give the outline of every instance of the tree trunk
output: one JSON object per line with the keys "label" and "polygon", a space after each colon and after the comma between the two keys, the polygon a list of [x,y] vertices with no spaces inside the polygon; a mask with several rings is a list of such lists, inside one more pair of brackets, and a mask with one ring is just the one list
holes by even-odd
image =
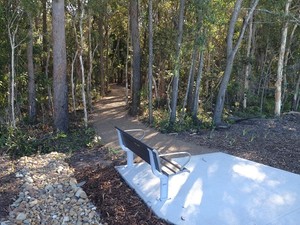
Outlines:
{"label": "tree trunk", "polygon": [[[295,24],[290,35],[288,45],[286,49],[286,52],[284,62],[284,67],[287,68],[289,59],[290,57],[291,51],[291,47],[293,43],[295,32],[298,26],[298,24]],[[287,75],[286,71],[283,75],[283,83],[284,83],[282,95],[282,104],[283,106],[288,98],[287,95],[288,89],[287,91],[288,86]],[[300,16],[300,14],[299,16],[298,19]]]}
{"label": "tree trunk", "polygon": [[85,5],[81,4],[81,13],[79,22],[80,38],[79,54],[78,55],[80,63],[81,69],[81,74],[82,82],[81,86],[82,94],[83,107],[84,113],[84,124],[86,128],[88,125],[88,115],[87,110],[86,93],[85,89],[86,85],[85,78],[85,74],[83,58],[83,47],[84,43],[83,28],[83,24],[84,10],[84,6]]}
{"label": "tree trunk", "polygon": [[193,120],[198,123],[198,119],[197,117],[199,105],[199,99],[201,84],[203,70],[204,64],[204,54],[203,50],[201,50],[200,55],[198,72],[197,77],[195,90],[193,103],[192,116]]}
{"label": "tree trunk", "polygon": [[298,79],[296,86],[295,85],[295,89],[293,97],[293,107],[292,107],[294,111],[297,111],[298,110],[298,106],[300,97],[299,96],[300,80],[300,73]]}
{"label": "tree trunk", "polygon": [[78,53],[77,49],[76,51],[71,64],[71,86],[72,102],[73,109],[75,116],[76,114],[76,99],[75,90],[74,75],[74,67]]}
{"label": "tree trunk", "polygon": [[130,16],[131,32],[131,36],[133,52],[132,67],[133,72],[132,81],[132,99],[131,108],[130,112],[132,116],[136,116],[138,113],[139,108],[140,104],[140,100],[141,78],[141,60],[140,39],[139,31],[138,12],[138,0],[130,0]]}
{"label": "tree trunk", "polygon": [[[191,64],[187,83],[187,87],[184,99],[183,101],[182,110],[180,121],[181,122],[183,122],[186,110],[185,111],[185,107],[190,108],[188,111],[191,112],[192,106],[187,106],[188,104],[192,104],[193,100],[190,98],[192,98],[193,94],[194,73],[195,69],[195,64],[197,52],[197,45],[195,40],[194,49],[192,55]],[[190,99],[188,102],[189,97]]]}
{"label": "tree trunk", "polygon": [[247,62],[245,70],[244,88],[243,106],[243,110],[247,108],[247,104],[249,88],[249,77],[251,72],[252,66],[251,50],[252,40],[254,35],[253,28],[253,15],[250,19],[249,30],[247,46],[247,51],[246,56]]}
{"label": "tree trunk", "polygon": [[28,77],[28,110],[29,122],[31,123],[35,123],[36,121],[36,96],[35,77],[34,71],[33,54],[33,32],[32,19],[30,15],[29,16],[29,25],[28,38],[27,49]]}
{"label": "tree trunk", "polygon": [[152,93],[152,84],[153,74],[152,70],[153,62],[153,20],[153,15],[152,4],[153,4],[152,0],[150,0],[148,1],[149,13],[149,60],[148,73],[148,77],[149,87],[148,85],[149,91],[148,97],[149,99],[148,107],[149,109],[149,124],[152,125],[153,121],[153,112]]}
{"label": "tree trunk", "polygon": [[[282,32],[281,43],[279,55],[277,71],[277,79],[275,85],[275,108],[274,112],[275,116],[280,116],[281,112],[282,98],[282,86],[283,72],[284,54],[285,56],[286,43],[288,31],[288,22],[287,20],[284,24]],[[285,17],[287,17],[289,12],[289,8],[291,4],[292,0],[287,0],[287,2],[285,8]]]}
{"label": "tree trunk", "polygon": [[213,122],[216,126],[220,125],[222,121],[222,114],[224,107],[225,96],[228,85],[230,78],[233,66],[233,63],[237,52],[239,48],[244,35],[245,31],[250,19],[252,16],[257,5],[259,0],[255,0],[252,5],[248,12],[236,43],[233,47],[234,35],[235,25],[237,21],[239,13],[240,13],[241,7],[243,0],[237,0],[235,4],[234,10],[230,21],[229,29],[227,37],[227,57],[226,66],[223,77],[218,94],[214,113]]}
{"label": "tree trunk", "polygon": [[68,106],[68,94],[66,70],[66,63],[67,65],[66,56],[65,28],[64,7],[64,0],[52,0],[52,6],[53,10],[52,12],[53,52],[53,74],[54,106],[54,125],[56,130],[59,131],[67,132],[69,127]]}
{"label": "tree trunk", "polygon": [[128,80],[129,82],[128,75],[128,62],[129,56],[130,52],[129,54],[130,42],[130,26],[129,24],[130,20],[130,16],[128,13],[128,22],[127,33],[126,50],[125,68],[125,90],[126,88],[125,93],[125,100],[126,106],[128,106],[129,94],[129,84]]}
{"label": "tree trunk", "polygon": [[172,84],[171,104],[170,107],[171,112],[170,113],[170,117],[169,122],[170,128],[173,128],[174,124],[176,120],[176,111],[178,95],[178,89],[180,70],[180,65],[181,47],[183,36],[184,13],[185,1],[186,0],[180,0],[179,16],[178,33],[178,37],[176,47],[175,63],[174,74]]}
{"label": "tree trunk", "polygon": [[91,94],[92,86],[92,82],[93,64],[93,57],[92,40],[92,36],[91,32],[92,28],[92,20],[91,15],[88,15],[88,42],[89,60],[89,69],[87,77],[87,97],[88,107],[91,111],[92,107],[92,92]]}
{"label": "tree trunk", "polygon": [[105,72],[104,65],[105,67],[104,60],[104,27],[103,29],[104,23],[104,15],[100,15],[99,22],[99,47],[100,61],[99,66],[100,64],[100,93],[102,97],[105,96]]}

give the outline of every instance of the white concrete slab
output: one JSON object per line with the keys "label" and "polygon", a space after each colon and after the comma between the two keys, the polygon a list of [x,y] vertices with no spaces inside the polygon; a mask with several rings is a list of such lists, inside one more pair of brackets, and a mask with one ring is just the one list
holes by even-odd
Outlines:
{"label": "white concrete slab", "polygon": [[[116,168],[130,186],[135,190],[148,206],[152,208],[156,215],[172,223],[179,225],[183,224],[188,225],[300,225],[300,175],[295,174],[222,153],[212,153],[201,155],[193,156],[187,167],[191,172],[189,173],[184,173],[171,177],[169,181],[169,199],[164,202],[158,201],[159,193],[159,179],[153,175],[150,166],[144,163],[136,164],[131,170],[125,166],[120,166]],[[182,159],[178,158],[179,163]]]}

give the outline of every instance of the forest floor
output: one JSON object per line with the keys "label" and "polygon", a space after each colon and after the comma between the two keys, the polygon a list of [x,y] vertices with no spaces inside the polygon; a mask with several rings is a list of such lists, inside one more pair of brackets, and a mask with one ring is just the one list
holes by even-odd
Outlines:
{"label": "forest floor", "polygon": [[[292,112],[283,115],[280,119],[254,119],[244,120],[230,126],[230,128],[222,130],[203,130],[197,133],[183,133],[175,135],[175,138],[187,143],[197,146],[204,146],[212,151],[220,151],[274,167],[295,173],[300,174],[300,113]],[[114,169],[115,165],[125,164],[125,155],[111,147],[102,146],[94,149],[83,149],[70,156],[68,163],[75,168],[75,175],[78,182],[85,181],[83,188],[91,200],[97,207],[104,223],[117,225],[128,224],[156,224],[160,225],[168,223],[156,217],[151,211],[134,192],[122,179]],[[7,210],[12,198],[18,193],[19,184],[13,173],[13,162],[3,155],[0,159],[0,218],[3,218],[9,212]],[[94,119],[93,123],[97,130],[105,130],[109,135],[111,127],[111,123],[108,127],[109,122],[96,123]],[[126,106],[121,108],[119,104],[114,107],[114,115],[125,115]],[[105,98],[95,105],[95,108],[100,107],[105,108]],[[126,123],[127,117],[119,117],[118,121]],[[105,115],[97,115],[98,119]],[[121,101],[115,101],[117,105]],[[193,151],[192,154],[198,154]]]}

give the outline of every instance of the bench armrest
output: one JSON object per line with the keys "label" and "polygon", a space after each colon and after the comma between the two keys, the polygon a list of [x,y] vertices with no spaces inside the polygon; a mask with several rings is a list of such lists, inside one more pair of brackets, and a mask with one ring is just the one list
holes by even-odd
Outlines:
{"label": "bench armrest", "polygon": [[145,131],[142,129],[130,129],[126,130],[123,131],[127,132],[135,132],[142,133],[142,136],[139,138],[137,139],[142,140],[145,136]]}
{"label": "bench armrest", "polygon": [[180,170],[183,170],[188,163],[189,163],[191,158],[191,154],[187,152],[176,152],[172,153],[167,153],[158,155],[161,157],[172,156],[182,155],[187,157],[186,161],[182,164],[179,166],[181,166]]}

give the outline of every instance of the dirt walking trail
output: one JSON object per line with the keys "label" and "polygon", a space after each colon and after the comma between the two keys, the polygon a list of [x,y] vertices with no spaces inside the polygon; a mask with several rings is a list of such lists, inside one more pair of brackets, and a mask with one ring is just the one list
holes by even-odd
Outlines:
{"label": "dirt walking trail", "polygon": [[112,83],[111,87],[111,91],[108,96],[105,97],[95,104],[94,112],[91,116],[91,122],[98,135],[101,137],[103,143],[106,147],[114,149],[119,149],[120,147],[118,143],[117,135],[116,131],[114,127],[117,126],[123,129],[137,129],[137,128],[145,130],[146,134],[143,141],[150,146],[155,148],[162,153],[167,152],[186,151],[192,154],[200,154],[212,152],[216,152],[216,149],[211,149],[207,147],[198,145],[180,140],[174,135],[163,134],[159,132],[152,128],[148,127],[137,119],[128,115],[125,102],[125,88]]}

